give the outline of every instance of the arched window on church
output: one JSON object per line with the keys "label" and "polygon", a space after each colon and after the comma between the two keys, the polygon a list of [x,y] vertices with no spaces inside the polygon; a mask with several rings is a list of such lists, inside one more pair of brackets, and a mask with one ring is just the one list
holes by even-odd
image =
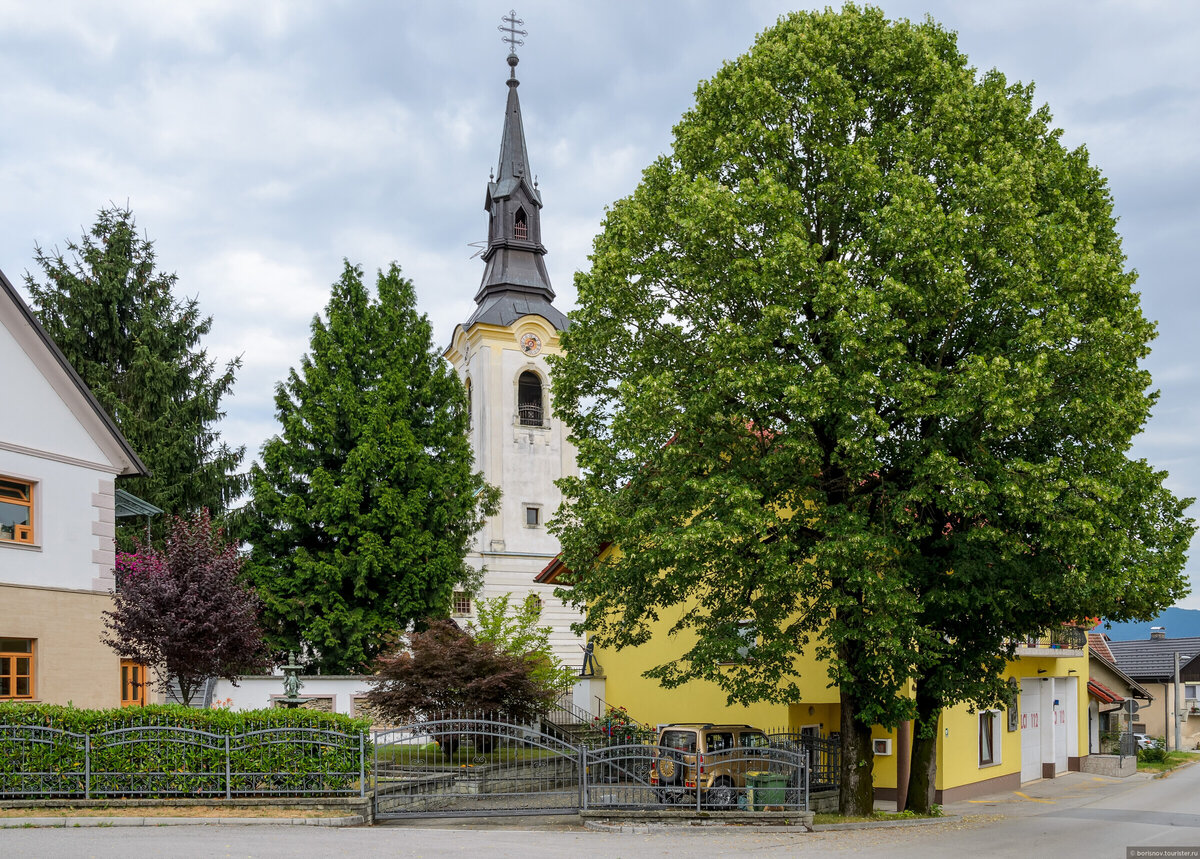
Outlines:
{"label": "arched window on church", "polygon": [[528,238],[527,216],[523,208],[519,208],[514,217],[514,238],[524,240]]}
{"label": "arched window on church", "polygon": [[473,412],[472,395],[473,391],[471,379],[467,378],[465,381],[465,390],[468,424],[469,429],[473,424]]}
{"label": "arched window on church", "polygon": [[542,385],[540,377],[532,371],[524,371],[518,379],[518,412],[519,424],[523,426],[543,426],[543,408]]}

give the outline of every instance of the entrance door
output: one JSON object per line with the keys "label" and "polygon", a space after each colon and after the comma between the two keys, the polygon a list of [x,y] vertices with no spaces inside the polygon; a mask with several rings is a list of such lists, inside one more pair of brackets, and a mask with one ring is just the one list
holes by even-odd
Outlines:
{"label": "entrance door", "polygon": [[144,706],[146,702],[146,666],[141,663],[131,660],[121,660],[121,706]]}
{"label": "entrance door", "polygon": [[1040,680],[1024,680],[1022,684],[1020,699],[1020,726],[1022,755],[1021,774],[1021,782],[1042,778],[1041,730],[1040,721],[1041,697]]}

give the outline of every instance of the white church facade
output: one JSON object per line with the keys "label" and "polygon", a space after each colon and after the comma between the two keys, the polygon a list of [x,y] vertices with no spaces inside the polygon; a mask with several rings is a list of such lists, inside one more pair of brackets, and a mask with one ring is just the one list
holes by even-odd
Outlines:
{"label": "white church facade", "polygon": [[567,665],[578,666],[583,662],[583,639],[569,630],[580,614],[553,595],[553,585],[536,584],[534,578],[559,552],[558,542],[546,527],[562,501],[555,480],[576,473],[576,455],[566,426],[552,414],[550,376],[546,356],[560,353],[558,333],[567,327],[567,318],[553,304],[554,294],[544,262],[546,251],[541,239],[541,196],[529,168],[515,73],[518,58],[510,53],[507,103],[498,166],[488,183],[485,203],[489,224],[484,273],[475,298],[477,308],[468,320],[456,326],[445,354],[466,386],[471,418],[470,438],[478,469],[503,492],[499,512],[487,520],[466,560],[474,569],[485,569],[482,590],[473,598],[457,593],[451,613],[460,622],[475,619],[478,600],[511,594],[515,606],[535,592],[542,601],[542,621],[553,628],[551,640],[557,656]]}

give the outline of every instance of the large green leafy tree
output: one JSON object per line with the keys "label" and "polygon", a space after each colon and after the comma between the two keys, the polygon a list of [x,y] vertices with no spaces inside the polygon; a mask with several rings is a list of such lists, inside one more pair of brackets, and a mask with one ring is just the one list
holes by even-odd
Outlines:
{"label": "large green leafy tree", "polygon": [[276,390],[276,411],[282,433],[267,441],[251,471],[252,501],[246,513],[243,535],[253,545],[247,571],[265,605],[265,628],[274,647],[303,648],[312,664],[328,674],[366,669],[393,636],[428,617],[447,616],[454,587],[478,576],[464,562],[470,539],[496,507],[498,492],[475,471],[467,437],[468,417],[463,384],[434,349],[429,320],[416,312],[414,288],[394,264],[377,277],[377,298],[371,297],[360,268],[347,264],[333,291],[324,317],[313,318],[310,351]]}
{"label": "large green leafy tree", "polygon": [[[668,688],[702,677],[725,688],[731,702],[799,700],[796,656],[804,650],[826,660],[841,702],[842,810],[867,813],[872,801],[870,726],[918,717],[930,751],[939,710],[954,702],[990,703],[1005,694],[1001,676],[1011,638],[1089,615],[1146,616],[1186,593],[1181,569],[1193,526],[1157,471],[1127,453],[1154,400],[1142,361],[1155,331],[1141,312],[1115,229],[1107,186],[1082,149],[1067,150],[1029,88],[971,68],[950,34],[934,23],[888,22],[879,10],[848,5],[841,11],[792,14],[761,35],[751,51],[699,86],[695,105],[676,127],[672,151],[651,164],[634,194],[614,204],[594,245],[591,271],[577,276],[579,303],[554,369],[555,407],[574,429],[581,475],[563,482],[566,502],[556,526],[593,641],[618,648],[645,643],[660,617],[682,634],[678,657],[648,671]],[[747,620],[758,633],[753,659],[736,664]],[[932,758],[913,781],[932,778]]]}
{"label": "large green leafy tree", "polygon": [[205,508],[221,512],[244,489],[244,476],[238,472],[245,450],[221,443],[216,425],[225,414],[220,403],[232,388],[240,357],[219,368],[200,345],[213,319],[201,315],[197,300],[175,297],[176,275],[157,271],[153,242],[139,234],[131,210],[114,205],[100,211],[94,227],[77,242],[67,242],[66,253],[35,248],[40,280],[30,273],[25,279],[37,317],[152,472],[148,477],[120,477],[119,486],[173,514],[195,513]]}

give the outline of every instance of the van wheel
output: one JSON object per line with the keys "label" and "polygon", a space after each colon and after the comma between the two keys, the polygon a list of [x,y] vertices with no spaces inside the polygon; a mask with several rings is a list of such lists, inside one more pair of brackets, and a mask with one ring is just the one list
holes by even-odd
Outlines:
{"label": "van wheel", "polygon": [[730,808],[736,805],[736,792],[731,781],[728,777],[721,777],[716,782],[713,787],[706,792],[705,799],[707,805],[718,808]]}
{"label": "van wheel", "polygon": [[683,774],[683,762],[674,753],[665,753],[659,759],[656,766],[660,782],[664,784],[681,784]]}

